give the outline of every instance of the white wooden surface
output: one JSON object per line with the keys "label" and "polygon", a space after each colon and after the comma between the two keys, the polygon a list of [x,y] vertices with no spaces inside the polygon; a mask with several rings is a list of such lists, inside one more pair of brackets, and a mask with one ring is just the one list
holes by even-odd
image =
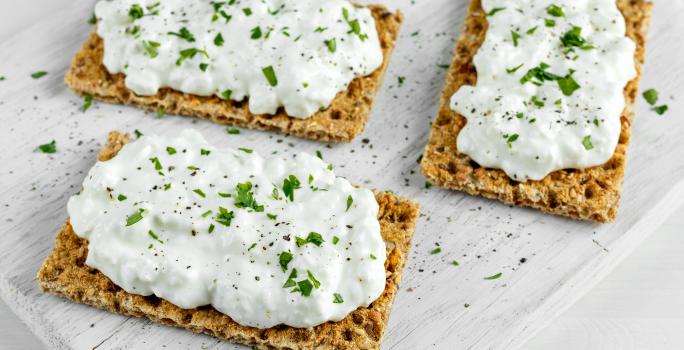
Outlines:
{"label": "white wooden surface", "polygon": [[[659,229],[590,292],[522,347],[527,350],[592,350],[596,349],[615,350],[676,350],[684,348],[684,293],[684,280],[678,277],[684,275],[684,261],[681,257],[681,248],[684,244],[682,229],[684,225],[684,205]],[[41,342],[12,314],[4,303],[0,303],[0,350],[32,350],[45,349]]]}
{"label": "white wooden surface", "polygon": [[[1,72],[8,79],[0,83],[0,116],[4,122],[0,146],[4,166],[0,174],[3,209],[0,213],[0,295],[38,337],[52,348],[155,348],[160,347],[230,349],[235,346],[141,320],[112,315],[41,294],[34,277],[66,215],[64,208],[67,198],[76,191],[109,129],[173,134],[186,127],[198,128],[213,143],[228,147],[244,146],[285,156],[297,151],[322,149],[325,158],[335,164],[338,173],[366,186],[393,191],[422,201],[423,213],[383,346],[384,349],[517,348],[592,287],[684,201],[683,121],[678,115],[684,106],[672,96],[684,85],[681,63],[684,4],[681,0],[663,2],[668,6],[657,6],[652,30],[643,87],[657,87],[671,111],[662,117],[650,112],[640,98],[619,220],[616,224],[602,226],[571,221],[434,188],[425,190],[415,161],[425,144],[445,73],[436,65],[448,62],[465,13],[465,0],[423,0],[379,1],[404,11],[406,22],[383,89],[365,133],[351,145],[335,145],[330,149],[316,143],[260,132],[245,131],[241,136],[226,135],[222,127],[186,118],[166,117],[163,121],[135,109],[98,103],[84,115],[78,109],[81,102],[60,83],[69,61],[90,29],[85,22],[92,12],[92,1],[38,0],[0,3],[0,32]],[[56,139],[60,152],[51,156],[35,153],[36,145]],[[51,73],[38,81],[30,78],[29,74],[40,69]],[[502,272],[500,280],[486,282],[483,277]],[[442,255],[428,254],[437,243],[443,247]],[[402,87],[397,84],[397,76],[407,77]],[[458,259],[460,267],[449,264]]]}

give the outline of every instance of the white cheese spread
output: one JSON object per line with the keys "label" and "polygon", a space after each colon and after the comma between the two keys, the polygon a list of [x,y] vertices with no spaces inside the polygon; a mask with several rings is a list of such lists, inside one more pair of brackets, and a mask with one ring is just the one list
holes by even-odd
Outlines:
{"label": "white cheese spread", "polygon": [[620,116],[625,106],[623,91],[626,85],[636,74],[634,59],[635,45],[626,35],[625,21],[614,0],[483,0],[482,4],[489,23],[485,39],[473,60],[477,73],[477,86],[462,86],[451,98],[451,108],[467,118],[467,123],[456,138],[458,151],[467,155],[481,166],[502,169],[511,178],[519,181],[540,180],[553,171],[569,168],[585,168],[604,164],[611,158],[618,143],[620,132]]}
{"label": "white cheese spread", "polygon": [[372,191],[354,187],[346,180],[335,175],[328,165],[316,157],[301,153],[293,159],[266,159],[249,149],[220,150],[208,144],[199,133],[187,129],[178,137],[145,136],[124,146],[112,160],[97,163],[88,173],[80,193],[70,198],[67,208],[75,234],[89,241],[86,264],[99,270],[127,292],[143,295],[155,295],[183,308],[193,308],[209,304],[242,325],[263,328],[284,324],[295,327],[310,327],[329,321],[339,321],[358,307],[366,307],[380,296],[385,286],[385,246],[377,217],[379,208]]}
{"label": "white cheese spread", "polygon": [[348,0],[231,0],[219,1],[197,0],[102,0],[96,4],[95,13],[98,19],[97,33],[104,41],[104,65],[110,73],[124,73],[126,86],[139,95],[154,95],[161,87],[169,87],[182,92],[205,96],[216,95],[221,98],[240,101],[248,97],[250,111],[255,114],[274,114],[281,105],[289,116],[305,118],[328,106],[338,93],[347,89],[349,83],[356,77],[368,75],[382,65],[383,57],[374,19],[369,8],[356,8]]}

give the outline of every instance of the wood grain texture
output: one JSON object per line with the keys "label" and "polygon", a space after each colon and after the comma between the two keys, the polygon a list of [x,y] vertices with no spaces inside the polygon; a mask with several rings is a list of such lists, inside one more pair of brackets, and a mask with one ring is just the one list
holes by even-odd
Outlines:
{"label": "wood grain texture", "polygon": [[[110,314],[41,294],[34,277],[66,215],[66,199],[77,191],[108,130],[140,131],[172,135],[187,127],[201,131],[211,143],[226,147],[248,147],[288,157],[297,152],[321,150],[325,159],[335,164],[337,173],[367,187],[394,190],[397,194],[420,200],[423,214],[417,228],[414,243],[386,333],[382,349],[514,349],[579,298],[657,227],[684,199],[683,122],[680,116],[684,103],[669,96],[684,86],[684,69],[680,62],[684,49],[680,35],[684,30],[684,1],[656,3],[642,88],[657,87],[671,111],[659,117],[640,98],[637,106],[619,219],[615,224],[599,226],[550,216],[436,188],[426,189],[416,161],[425,145],[446,71],[438,66],[448,64],[465,15],[466,0],[382,0],[392,10],[401,9],[406,19],[383,86],[364,133],[352,143],[327,147],[317,143],[255,131],[243,131],[241,135],[227,135],[221,126],[171,115],[161,120],[133,108],[96,103],[84,114],[79,109],[83,101],[61,84],[70,60],[91,29],[86,22],[92,12],[93,1],[35,0],[31,2],[3,2],[0,6],[6,15],[22,6],[31,10],[30,20],[10,33],[0,33],[0,52],[4,53],[0,73],[7,79],[0,82],[0,114],[4,123],[0,145],[4,164],[0,177],[3,210],[0,214],[0,295],[50,348],[183,348],[234,349],[232,345],[178,330]],[[56,139],[59,152],[51,156],[35,152],[37,145]],[[50,74],[38,80],[30,79],[30,73],[46,69]],[[503,277],[492,281],[482,279],[500,271]],[[442,247],[442,254],[429,254],[437,243]]]}

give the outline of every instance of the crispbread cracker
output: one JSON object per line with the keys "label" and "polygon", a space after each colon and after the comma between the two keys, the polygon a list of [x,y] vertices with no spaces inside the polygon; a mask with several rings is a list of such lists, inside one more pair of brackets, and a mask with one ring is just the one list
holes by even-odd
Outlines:
{"label": "crispbread cracker", "polygon": [[374,99],[383,79],[403,18],[401,12],[391,13],[382,5],[369,5],[376,22],[376,26],[384,57],[382,65],[373,73],[364,77],[358,77],[351,82],[347,90],[339,93],[326,110],[318,112],[306,119],[289,117],[281,107],[275,115],[254,115],[249,112],[247,98],[240,102],[223,100],[215,96],[200,96],[187,94],[168,88],[162,88],[154,96],[138,96],[125,86],[123,74],[110,75],[103,63],[103,40],[93,31],[73,60],[64,80],[66,84],[78,95],[90,95],[97,99],[112,103],[133,105],[156,112],[161,108],[167,113],[198,117],[211,120],[216,123],[265,130],[276,130],[284,133],[318,141],[349,142],[356,136],[362,132],[367,122]]}
{"label": "crispbread cracker", "polygon": [[[367,308],[358,308],[340,322],[328,322],[312,328],[304,329],[281,326],[262,330],[238,325],[227,316],[208,306],[189,310],[180,308],[155,296],[145,297],[128,293],[117,286],[100,272],[85,265],[89,242],[76,236],[68,220],[57,236],[54,249],[44,262],[37,276],[42,291],[65,297],[75,301],[120,314],[147,318],[158,323],[180,327],[199,333],[204,333],[228,341],[253,346],[258,349],[378,349],[385,330],[393,301],[410,246],[418,215],[419,207],[417,203],[386,193],[375,193],[380,208],[378,215],[381,227],[381,234],[387,243],[386,284],[383,294]],[[98,156],[100,161],[110,160],[128,140],[128,136],[114,132],[109,135],[107,144]]]}
{"label": "crispbread cracker", "polygon": [[638,74],[624,89],[626,105],[621,117],[621,133],[618,145],[612,158],[604,165],[581,170],[570,169],[553,172],[541,181],[516,182],[508,178],[502,170],[482,168],[464,154],[458,152],[456,144],[457,135],[466,122],[464,117],[451,110],[449,103],[451,97],[462,85],[474,85],[478,77],[472,59],[484,40],[488,24],[479,0],[471,0],[464,30],[460,36],[442,95],[440,108],[421,162],[422,171],[428,180],[439,186],[464,191],[470,194],[499,200],[508,204],[532,207],[548,213],[605,223],[615,220],[624,174],[627,148],[630,137],[630,129],[644,58],[646,34],[649,23],[652,4],[645,0],[617,0],[618,6],[626,19],[627,34],[637,45],[635,63]]}

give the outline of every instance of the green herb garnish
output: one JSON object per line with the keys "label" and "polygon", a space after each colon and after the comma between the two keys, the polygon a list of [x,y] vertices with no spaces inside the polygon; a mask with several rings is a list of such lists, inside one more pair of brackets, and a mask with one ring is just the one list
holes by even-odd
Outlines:
{"label": "green herb garnish", "polygon": [[331,53],[335,53],[336,51],[336,41],[334,37],[333,39],[327,40],[324,41],[324,42],[328,49]]}
{"label": "green herb garnish", "polygon": [[142,209],[137,209],[139,210],[135,212],[127,217],[126,224],[127,227],[132,225],[138,222],[143,219],[142,213],[145,211]]}
{"label": "green herb garnish", "polygon": [[321,245],[324,241],[322,237],[319,233],[315,232],[310,232],[306,238],[306,239],[302,238],[298,236],[295,237],[297,247],[300,247],[309,243],[313,244],[317,246],[321,246]]}
{"label": "green herb garnish", "polygon": [[146,54],[150,56],[152,58],[156,58],[158,55],[158,51],[157,49],[160,45],[160,43],[152,41],[146,41],[145,39],[142,43],[144,49]]}
{"label": "green herb garnish", "polygon": [[49,143],[40,145],[38,147],[39,150],[43,153],[51,154],[56,153],[57,149],[56,148],[56,141],[54,140]]}
{"label": "green herb garnish", "polygon": [[244,183],[238,183],[236,186],[236,190],[237,194],[234,203],[237,208],[243,208],[252,209],[257,212],[263,212],[264,206],[257,203],[253,195],[254,193],[251,191],[252,187],[252,183],[248,181]]}
{"label": "green herb garnish", "polygon": [[293,175],[289,175],[289,177],[285,179],[284,179],[282,187],[284,195],[292,201],[294,201],[294,190],[301,188],[301,184],[299,180]]}
{"label": "green herb garnish", "polygon": [[279,263],[284,273],[288,268],[288,264],[293,260],[293,256],[294,255],[289,252],[284,251],[280,253],[279,258]]}
{"label": "green herb garnish", "polygon": [[183,27],[178,31],[180,32],[168,32],[167,34],[169,35],[176,36],[189,42],[195,42],[195,38],[193,34],[185,27]]}
{"label": "green herb garnish", "polygon": [[38,79],[48,74],[48,72],[44,71],[39,71],[31,74],[31,77],[34,79]]}
{"label": "green herb garnish", "polygon": [[495,280],[501,277],[502,275],[502,274],[500,271],[499,273],[483,278],[486,280]]}
{"label": "green herb garnish", "polygon": [[342,297],[339,293],[334,293],[333,296],[333,303],[337,304],[345,302],[344,301]]}
{"label": "green herb garnish", "polygon": [[228,210],[224,208],[219,206],[219,214],[215,217],[215,221],[225,226],[230,226],[231,222],[234,217],[234,212],[232,211],[228,211]]}
{"label": "green herb garnish", "polygon": [[263,68],[262,71],[264,75],[270,86],[274,87],[277,86],[278,82],[276,74],[272,66],[270,66]]}
{"label": "green herb garnish", "polygon": [[506,9],[505,7],[496,7],[486,13],[486,16],[489,17],[495,15],[497,13]]}

